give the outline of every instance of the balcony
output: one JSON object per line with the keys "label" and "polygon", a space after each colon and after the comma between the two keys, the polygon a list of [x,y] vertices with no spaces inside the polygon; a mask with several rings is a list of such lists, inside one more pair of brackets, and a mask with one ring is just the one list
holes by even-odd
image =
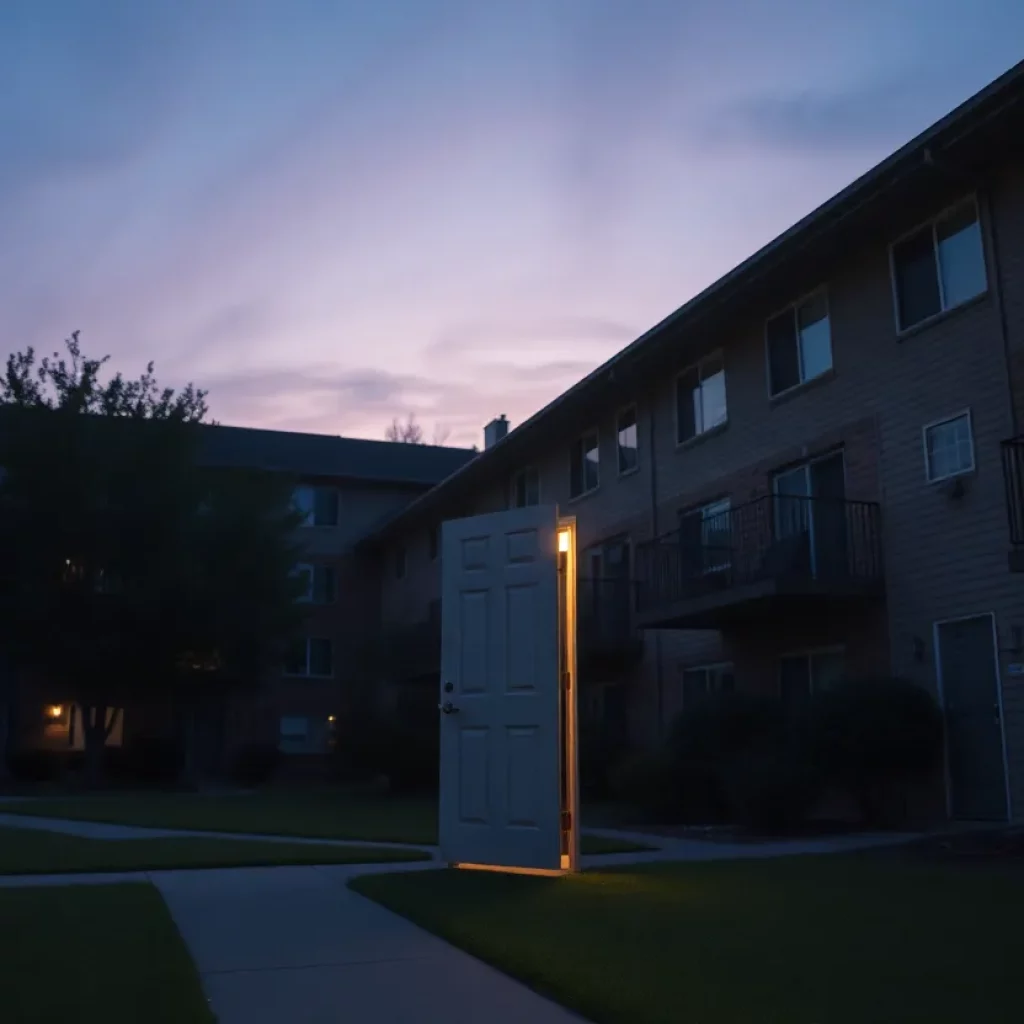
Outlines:
{"label": "balcony", "polygon": [[781,613],[796,613],[827,602],[833,611],[840,611],[844,605],[878,596],[884,592],[881,540],[880,508],[877,503],[773,494],[705,518],[687,516],[679,530],[639,545],[635,556],[639,584],[636,622],[642,628],[717,629]]}
{"label": "balcony", "polygon": [[1009,569],[1016,572],[1024,571],[1024,436],[1002,441],[1001,450],[1006,503],[1011,547],[1009,554]]}
{"label": "balcony", "polygon": [[637,662],[642,657],[643,643],[642,638],[634,623],[636,583],[624,578],[579,578],[577,582],[577,668],[582,682],[608,680]]}

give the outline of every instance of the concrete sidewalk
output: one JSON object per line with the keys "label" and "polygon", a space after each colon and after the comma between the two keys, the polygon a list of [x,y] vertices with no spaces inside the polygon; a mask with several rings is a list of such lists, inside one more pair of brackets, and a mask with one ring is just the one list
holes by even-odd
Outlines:
{"label": "concrete sidewalk", "polygon": [[150,873],[150,878],[161,891],[202,976],[203,984],[220,1024],[364,1024],[404,1024],[411,1021],[456,1024],[502,1024],[529,1021],[533,1024],[569,1024],[580,1019],[511,979],[346,888],[347,879],[374,868],[346,866],[319,868],[268,868]]}

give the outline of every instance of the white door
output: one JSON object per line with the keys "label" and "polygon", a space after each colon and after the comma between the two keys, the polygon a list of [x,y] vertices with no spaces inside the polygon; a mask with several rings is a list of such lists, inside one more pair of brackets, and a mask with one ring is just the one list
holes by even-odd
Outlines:
{"label": "white door", "polygon": [[558,515],[555,506],[534,506],[443,523],[442,646],[440,693],[440,783],[439,836],[442,860],[452,863],[547,869],[560,868],[561,820],[561,761],[559,687]]}

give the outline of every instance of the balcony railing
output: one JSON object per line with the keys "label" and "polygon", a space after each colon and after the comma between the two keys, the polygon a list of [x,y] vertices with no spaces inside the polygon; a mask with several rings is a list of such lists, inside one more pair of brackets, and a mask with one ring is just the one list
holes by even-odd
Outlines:
{"label": "balcony railing", "polygon": [[1024,546],[1024,437],[1017,437],[1001,442],[1001,449],[1006,503],[1011,543],[1016,550]]}
{"label": "balcony railing", "polygon": [[687,516],[678,530],[637,546],[636,562],[639,583],[638,612],[643,616],[686,602],[711,602],[719,608],[747,600],[769,598],[773,592],[803,593],[857,592],[882,581],[882,559],[880,509],[877,503],[834,499],[771,495],[704,518]]}
{"label": "balcony railing", "polygon": [[606,672],[613,675],[642,654],[642,639],[634,624],[636,584],[625,578],[578,578],[577,583],[577,653],[579,669],[584,678]]}

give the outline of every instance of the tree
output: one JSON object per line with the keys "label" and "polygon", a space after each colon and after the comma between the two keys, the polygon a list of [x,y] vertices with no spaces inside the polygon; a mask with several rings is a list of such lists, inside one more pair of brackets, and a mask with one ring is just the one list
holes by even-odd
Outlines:
{"label": "tree", "polygon": [[451,436],[452,431],[449,425],[441,423],[436,423],[433,430],[432,443],[435,446],[444,446],[448,441]]}
{"label": "tree", "polygon": [[415,414],[411,413],[403,424],[396,416],[385,431],[385,440],[398,443],[424,444],[422,427],[416,421]]}
{"label": "tree", "polygon": [[0,492],[0,531],[7,557],[0,572],[0,639],[17,674],[43,680],[56,699],[80,706],[89,781],[99,778],[103,746],[115,723],[114,710],[160,698],[185,711],[230,686],[256,681],[267,665],[279,655],[298,623],[292,532],[297,523],[286,482],[257,472],[204,469],[199,455],[207,411],[206,393],[189,384],[181,392],[157,387],[152,364],[134,381],[118,373],[103,382],[99,376],[107,360],[84,357],[76,331],[66,343],[66,353],[37,361],[33,349],[10,355],[0,389],[0,464],[6,472]]}

